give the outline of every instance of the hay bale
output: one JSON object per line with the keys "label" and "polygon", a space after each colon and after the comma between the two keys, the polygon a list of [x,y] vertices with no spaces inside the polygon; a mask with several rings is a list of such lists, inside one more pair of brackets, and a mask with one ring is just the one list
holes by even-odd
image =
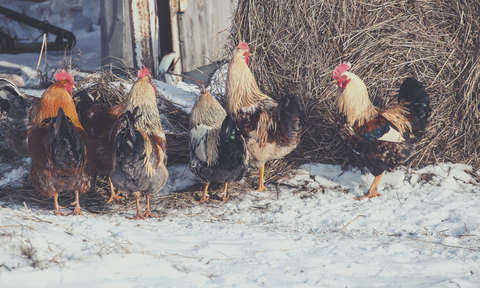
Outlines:
{"label": "hay bale", "polygon": [[262,91],[277,99],[291,90],[301,97],[306,107],[322,97],[320,104],[313,111],[309,111],[305,132],[296,153],[289,156],[306,161],[350,165],[361,165],[354,155],[344,148],[334,126],[335,88],[330,86],[333,69],[341,62],[348,61],[353,64],[351,71],[363,79],[368,88],[370,97],[375,105],[382,107],[396,103],[396,97],[401,83],[405,78],[413,76],[425,84],[430,95],[433,111],[426,135],[417,147],[417,152],[407,165],[415,166],[446,162],[465,163],[479,167],[478,141],[480,134],[479,124],[480,58],[480,2],[463,0],[403,1],[368,0],[363,2],[330,0],[239,0],[235,13],[230,38],[226,45],[226,58],[230,58],[235,48],[242,39],[250,45],[252,54],[250,67]]}

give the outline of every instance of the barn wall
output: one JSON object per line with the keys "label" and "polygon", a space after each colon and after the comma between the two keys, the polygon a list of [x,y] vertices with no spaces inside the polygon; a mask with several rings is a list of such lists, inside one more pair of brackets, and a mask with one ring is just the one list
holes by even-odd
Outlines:
{"label": "barn wall", "polygon": [[231,16],[233,12],[236,1],[224,0],[185,0],[186,6],[185,12],[178,12],[178,20],[180,47],[183,71],[190,71],[197,67],[209,64],[214,60],[218,60],[219,51],[221,51],[228,35],[228,29],[231,24]]}

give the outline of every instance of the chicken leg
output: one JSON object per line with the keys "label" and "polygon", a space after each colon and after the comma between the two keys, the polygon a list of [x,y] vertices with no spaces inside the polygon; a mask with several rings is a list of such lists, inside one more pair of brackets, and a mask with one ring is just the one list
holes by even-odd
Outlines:
{"label": "chicken leg", "polygon": [[60,207],[58,203],[58,193],[56,193],[53,195],[54,201],[54,215],[61,216],[66,216],[60,211]]}
{"label": "chicken leg", "polygon": [[105,203],[108,204],[113,201],[115,200],[119,200],[123,199],[123,196],[119,196],[120,192],[117,193],[119,194],[115,194],[115,190],[110,178],[109,176],[109,181],[111,193],[110,199]]}
{"label": "chicken leg", "polygon": [[262,192],[267,191],[267,189],[264,185],[264,165],[262,165],[259,170],[260,174],[259,184],[258,191]]}
{"label": "chicken leg", "polygon": [[209,198],[208,192],[207,192],[209,185],[209,183],[205,183],[207,184],[204,184],[204,188],[202,196],[199,202],[199,203],[203,203],[207,201]]}
{"label": "chicken leg", "polygon": [[76,200],[74,203],[76,204],[76,206],[73,212],[69,214],[68,215],[68,216],[77,215],[81,215],[83,216],[79,202],[79,191],[77,190],[75,190]]}
{"label": "chicken leg", "polygon": [[223,202],[227,201],[229,197],[229,195],[227,198],[227,188],[228,182],[225,182],[224,184],[224,188],[221,195],[222,197]]}
{"label": "chicken leg", "polygon": [[141,212],[139,200],[140,198],[140,194],[141,193],[137,192],[135,193],[134,193],[136,200],[136,208],[137,210],[136,217],[127,217],[127,219],[134,220],[143,220],[145,219],[142,214]]}
{"label": "chicken leg", "polygon": [[150,209],[150,195],[146,194],[146,209],[144,213],[143,212],[143,217],[150,217],[154,218],[159,217],[153,214],[152,213]]}
{"label": "chicken leg", "polygon": [[357,200],[361,200],[365,198],[371,198],[380,196],[383,195],[377,192],[378,185],[379,187],[380,180],[382,177],[383,173],[377,176],[376,176],[367,194],[364,195],[360,197],[356,197],[353,199]]}

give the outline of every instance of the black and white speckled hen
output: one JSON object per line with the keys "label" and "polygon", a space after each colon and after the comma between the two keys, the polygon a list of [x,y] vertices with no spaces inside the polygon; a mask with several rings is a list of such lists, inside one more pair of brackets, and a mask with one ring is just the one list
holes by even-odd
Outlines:
{"label": "black and white speckled hen", "polygon": [[208,199],[208,191],[209,184],[213,182],[225,184],[222,193],[223,202],[227,200],[227,188],[228,182],[239,181],[244,177],[248,169],[248,153],[246,147],[244,138],[237,129],[232,119],[224,110],[218,102],[209,92],[204,89],[202,95],[200,95],[192,109],[190,117],[190,136],[189,140],[190,148],[190,156],[189,167],[198,180],[204,183],[204,189],[200,202],[203,203]]}

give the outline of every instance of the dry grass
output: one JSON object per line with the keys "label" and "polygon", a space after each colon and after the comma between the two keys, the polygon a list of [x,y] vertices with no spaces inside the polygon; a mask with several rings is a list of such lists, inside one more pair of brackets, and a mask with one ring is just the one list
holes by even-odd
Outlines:
{"label": "dry grass", "polygon": [[352,71],[365,81],[374,104],[383,107],[396,103],[396,95],[401,83],[405,78],[413,76],[425,84],[430,95],[433,111],[430,124],[425,137],[417,147],[417,152],[407,165],[420,166],[442,162],[466,163],[479,167],[478,141],[480,134],[479,124],[480,58],[480,2],[463,0],[411,1],[396,1],[374,0],[363,1],[313,0],[240,0],[234,15],[234,22],[226,53],[227,59],[241,40],[245,40],[252,50],[250,66],[262,90],[273,97],[278,98],[291,90],[301,97],[306,107],[321,98],[320,104],[308,113],[306,128],[297,151],[290,156],[301,162],[317,162],[348,165],[361,165],[354,155],[344,148],[334,126],[335,88],[330,86],[333,69],[341,62],[348,61],[353,64]]}

